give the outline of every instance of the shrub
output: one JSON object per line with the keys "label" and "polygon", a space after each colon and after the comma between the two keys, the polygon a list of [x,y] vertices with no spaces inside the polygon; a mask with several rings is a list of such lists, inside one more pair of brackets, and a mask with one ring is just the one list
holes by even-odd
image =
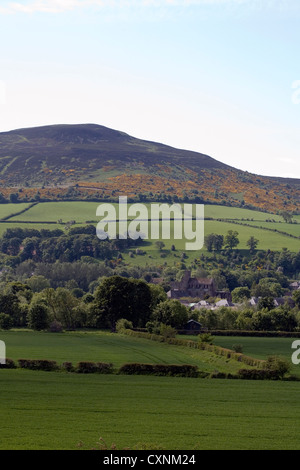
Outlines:
{"label": "shrub", "polygon": [[284,358],[282,358],[278,356],[269,356],[264,366],[265,370],[272,372],[277,373],[278,377],[282,379],[286,373],[290,371],[291,367],[290,363]]}
{"label": "shrub", "polygon": [[62,369],[68,372],[73,372],[74,370],[73,364],[70,362],[63,362],[61,368],[62,366]]}
{"label": "shrub", "polygon": [[146,323],[146,328],[148,332],[148,333],[153,334],[151,333],[158,335],[160,334],[160,324],[157,322],[152,322],[150,321]]}
{"label": "shrub", "polygon": [[243,348],[242,344],[234,344],[232,347],[233,351],[235,351],[237,353],[241,353],[243,352]]}
{"label": "shrub", "polygon": [[61,323],[59,321],[55,320],[50,324],[49,330],[51,330],[49,331],[55,333],[59,333],[63,331],[63,327]]}
{"label": "shrub", "polygon": [[127,363],[120,367],[119,372],[120,374],[137,375],[149,375],[170,376],[193,377],[198,377],[198,370],[197,366],[186,364],[179,365],[169,364],[156,364],[134,363]]}
{"label": "shrub", "polygon": [[223,372],[217,371],[210,373],[210,378],[214,378],[225,379],[227,378],[227,374]]}
{"label": "shrub", "polygon": [[6,358],[5,363],[6,364],[1,364],[0,362],[0,369],[12,369],[16,368],[16,364],[15,363],[12,359],[8,358]]}
{"label": "shrub", "polygon": [[214,337],[212,336],[208,333],[201,333],[203,334],[199,334],[198,337],[199,341],[205,343],[210,343],[211,345],[212,341],[213,343]]}
{"label": "shrub", "polygon": [[169,338],[175,338],[177,333],[176,329],[169,325],[161,324],[160,327],[160,335],[162,335],[164,339]]}
{"label": "shrub", "polygon": [[78,363],[76,368],[76,372],[81,373],[111,373],[113,365],[110,363],[105,363],[97,362],[98,363],[93,362],[83,361]]}
{"label": "shrub", "polygon": [[273,370],[259,369],[240,369],[238,372],[238,376],[240,379],[253,380],[279,380],[280,378],[277,371]]}
{"label": "shrub", "polygon": [[18,362],[20,367],[26,369],[34,370],[53,371],[58,370],[58,366],[56,362],[57,361],[38,359],[19,359]]}
{"label": "shrub", "polygon": [[116,323],[116,332],[120,333],[121,332],[124,330],[129,329],[133,329],[133,324],[132,322],[122,318],[123,319],[119,319]]}
{"label": "shrub", "polygon": [[210,376],[209,372],[202,371],[198,371],[197,377],[198,376],[200,378],[208,378]]}

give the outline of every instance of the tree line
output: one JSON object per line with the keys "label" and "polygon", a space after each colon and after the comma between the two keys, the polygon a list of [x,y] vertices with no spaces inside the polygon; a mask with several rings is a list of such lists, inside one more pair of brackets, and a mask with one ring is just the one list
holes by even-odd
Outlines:
{"label": "tree line", "polygon": [[189,319],[196,320],[209,329],[225,329],[298,331],[300,324],[300,295],[298,290],[294,294],[295,307],[292,309],[285,305],[276,308],[272,305],[263,303],[255,307],[251,307],[246,303],[237,309],[233,309],[222,307],[216,310],[203,309],[197,310],[192,310],[175,299],[169,299],[164,289],[160,286],[142,280],[113,275],[102,279],[98,284],[93,294],[89,293],[77,298],[70,290],[63,287],[55,289],[47,287],[40,292],[34,292],[27,284],[15,281],[7,283],[0,290],[0,329],[7,329],[18,327],[26,327],[36,330],[49,330],[57,333],[64,329],[71,330],[79,328],[91,328],[116,330],[117,323],[121,320],[125,320],[131,324],[133,328],[147,328],[150,332],[160,329],[164,326],[179,330],[184,328]]}
{"label": "tree line", "polygon": [[144,328],[149,321],[156,323],[166,323],[173,327],[180,328],[189,320],[189,310],[178,301],[168,299],[166,293],[162,287],[141,280],[114,275],[109,277],[104,277],[95,290],[94,294],[88,293],[79,298],[74,295],[70,290],[62,287],[55,289],[47,287],[40,292],[33,292],[27,284],[15,281],[5,284],[0,293],[0,328],[7,329],[14,327],[27,327],[37,330],[49,329],[53,331],[60,331],[64,329],[72,330],[78,328],[110,328],[113,332],[119,319],[126,319],[135,327]]}
{"label": "tree line", "polygon": [[[240,242],[238,237],[239,233],[233,230],[229,230],[225,236],[218,234],[212,233],[206,236],[204,240],[204,244],[208,252],[214,251],[219,252],[224,248],[228,248],[231,250],[237,247]],[[260,241],[253,236],[251,236],[247,241],[247,246],[249,247],[250,253],[254,253]]]}
{"label": "tree line", "polygon": [[79,260],[83,257],[89,257],[101,260],[110,259],[114,258],[118,252],[130,247],[138,246],[142,243],[142,239],[134,240],[130,239],[100,240],[96,237],[94,225],[88,225],[83,227],[73,227],[66,233],[59,229],[51,230],[43,229],[39,230],[27,228],[11,228],[7,229],[0,240],[0,252],[14,258],[15,265],[29,259],[39,262],[53,263],[58,260],[64,262],[71,262]]}

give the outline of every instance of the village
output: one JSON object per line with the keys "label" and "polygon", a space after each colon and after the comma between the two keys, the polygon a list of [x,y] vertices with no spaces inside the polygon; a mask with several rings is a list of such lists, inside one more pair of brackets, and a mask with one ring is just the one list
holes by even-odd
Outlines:
{"label": "village", "polygon": [[[202,278],[192,277],[190,270],[186,270],[181,280],[173,283],[170,290],[167,293],[168,298],[177,300],[192,311],[201,311],[201,309],[212,310],[217,310],[223,307],[234,309],[239,309],[246,304],[252,307],[258,307],[261,297],[251,297],[248,299],[244,298],[243,301],[233,302],[232,293],[228,290],[219,290],[217,289],[213,278]],[[288,291],[285,296],[279,297],[274,297],[273,304],[274,308],[287,305],[292,309],[296,304],[293,298],[293,292],[300,291],[300,281],[297,280],[290,283]],[[195,320],[191,319],[185,326],[185,330],[202,330],[202,325]]]}

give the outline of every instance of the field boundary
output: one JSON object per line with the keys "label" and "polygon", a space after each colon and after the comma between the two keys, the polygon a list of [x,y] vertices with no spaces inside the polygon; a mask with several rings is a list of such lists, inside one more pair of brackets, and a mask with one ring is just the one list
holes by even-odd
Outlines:
{"label": "field boundary", "polygon": [[171,345],[181,346],[195,349],[204,350],[211,352],[219,356],[225,357],[228,359],[232,359],[237,361],[242,362],[252,367],[256,367],[263,368],[266,362],[265,360],[257,359],[245,355],[241,353],[236,353],[235,351],[208,343],[204,342],[177,338],[165,338],[164,336],[151,333],[147,333],[143,332],[135,331],[128,329],[123,329],[122,333],[130,336],[142,338],[160,342],[164,342]]}
{"label": "field boundary", "polygon": [[[29,206],[22,210],[18,212],[14,213],[11,214],[1,219],[0,222],[7,222],[13,217],[17,216],[26,212],[38,204],[38,202],[34,202],[34,203],[29,204]],[[10,221],[11,223],[16,222],[20,223],[18,222],[20,221]]]}
{"label": "field boundary", "polygon": [[[253,337],[263,337],[284,338],[300,338],[300,332],[274,331],[269,331],[247,330],[208,330],[208,334],[216,336],[230,336]],[[179,330],[177,334],[186,335],[192,335],[193,333],[186,330]]]}
{"label": "field boundary", "polygon": [[25,369],[33,371],[54,372],[61,372],[81,374],[104,374],[127,375],[141,375],[165,377],[197,378],[208,379],[257,380],[275,380],[300,381],[300,377],[292,376],[284,377],[278,369],[270,370],[265,368],[247,369],[239,369],[236,374],[217,371],[211,372],[202,371],[196,365],[186,364],[162,364],[140,363],[133,362],[121,365],[118,369],[114,369],[113,364],[109,363],[85,361],[79,362],[75,366],[70,362],[65,362],[60,365],[55,361],[43,359],[18,359],[18,365],[11,359],[6,359],[6,364],[0,365],[0,369]]}
{"label": "field boundary", "polygon": [[[235,224],[241,226],[245,226],[250,228],[254,228],[258,229],[272,232],[285,236],[299,240],[300,238],[295,235],[280,230],[256,225],[252,225],[247,223],[245,223],[240,219],[223,219],[217,218],[219,219],[209,219],[218,222],[224,223],[225,222]],[[297,221],[295,225],[299,225]],[[259,221],[254,221],[257,222],[261,222]]]}

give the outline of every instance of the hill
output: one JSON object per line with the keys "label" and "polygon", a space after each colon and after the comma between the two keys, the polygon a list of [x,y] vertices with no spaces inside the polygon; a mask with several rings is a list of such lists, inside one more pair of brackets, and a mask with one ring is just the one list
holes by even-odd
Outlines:
{"label": "hill", "polygon": [[218,161],[208,155],[174,148],[163,144],[137,139],[125,133],[94,124],[56,125],[16,130],[0,133],[0,201],[8,200],[11,194],[17,194],[13,201],[52,200],[67,199],[71,200],[90,199],[99,200],[108,199],[112,200],[124,194],[133,199],[144,200],[191,201],[257,208],[272,212],[284,209],[295,212],[300,212],[300,180],[275,178],[256,175],[236,169]]}

